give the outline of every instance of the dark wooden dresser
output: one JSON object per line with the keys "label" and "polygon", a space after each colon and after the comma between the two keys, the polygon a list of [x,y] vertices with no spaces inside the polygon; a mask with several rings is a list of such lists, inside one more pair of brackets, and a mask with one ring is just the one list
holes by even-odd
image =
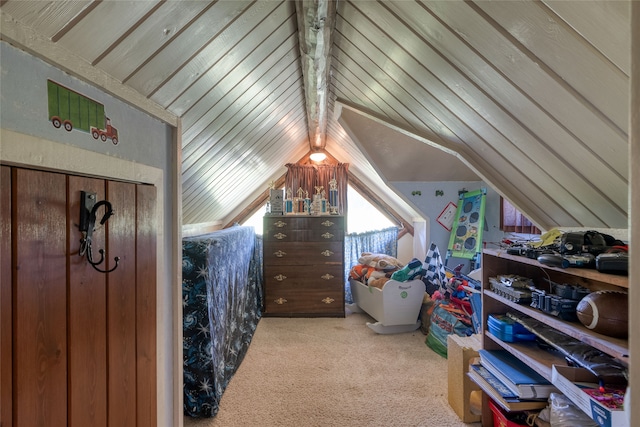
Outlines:
{"label": "dark wooden dresser", "polygon": [[345,285],[344,270],[344,216],[285,216],[265,216],[263,236],[264,242],[264,302],[263,315],[268,316],[293,317],[344,317],[344,289]]}

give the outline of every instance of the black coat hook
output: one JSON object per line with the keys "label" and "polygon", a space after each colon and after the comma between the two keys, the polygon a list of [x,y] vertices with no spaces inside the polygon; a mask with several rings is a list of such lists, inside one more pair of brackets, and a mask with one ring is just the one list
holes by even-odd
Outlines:
{"label": "black coat hook", "polygon": [[96,193],[93,193],[81,191],[81,203],[79,228],[83,236],[80,242],[79,256],[87,256],[87,260],[92,266],[96,270],[103,273],[108,273],[113,271],[118,267],[120,258],[114,257],[115,266],[108,270],[102,270],[98,267],[105,259],[105,253],[104,249],[99,249],[100,259],[96,261],[93,260],[92,245],[92,234],[94,230],[98,209],[103,206],[105,207],[105,212],[100,221],[101,226],[114,214],[110,201],[104,200],[96,203]]}

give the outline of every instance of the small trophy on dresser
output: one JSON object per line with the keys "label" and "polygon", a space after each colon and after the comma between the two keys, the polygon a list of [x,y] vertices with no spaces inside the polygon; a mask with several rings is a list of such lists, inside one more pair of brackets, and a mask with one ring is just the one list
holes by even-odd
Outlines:
{"label": "small trophy on dresser", "polygon": [[293,207],[292,192],[291,188],[287,188],[289,189],[286,189],[286,198],[284,202],[285,212],[286,215],[292,215],[294,212]]}
{"label": "small trophy on dresser", "polygon": [[283,190],[275,188],[275,183],[272,181],[269,185],[269,195],[270,193],[269,201],[269,205],[268,214],[273,215],[283,215]]}
{"label": "small trophy on dresser", "polygon": [[338,215],[338,195],[337,182],[335,178],[332,178],[329,182],[330,189],[329,190],[329,210],[331,215]]}

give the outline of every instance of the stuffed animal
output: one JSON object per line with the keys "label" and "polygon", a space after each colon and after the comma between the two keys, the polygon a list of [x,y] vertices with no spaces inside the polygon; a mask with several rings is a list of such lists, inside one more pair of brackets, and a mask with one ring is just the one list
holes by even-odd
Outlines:
{"label": "stuffed animal", "polygon": [[396,270],[405,266],[396,259],[396,258],[389,255],[377,253],[363,252],[357,263],[378,269],[387,271],[392,270]]}
{"label": "stuffed animal", "polygon": [[366,266],[361,264],[357,264],[351,268],[349,275],[349,278],[355,280],[360,281],[364,283],[366,283],[366,279],[369,268],[369,267]]}

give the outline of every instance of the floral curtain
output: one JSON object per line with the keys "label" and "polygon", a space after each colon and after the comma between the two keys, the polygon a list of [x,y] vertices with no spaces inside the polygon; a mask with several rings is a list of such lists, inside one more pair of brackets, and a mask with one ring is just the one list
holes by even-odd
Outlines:
{"label": "floral curtain", "polygon": [[381,253],[395,257],[397,257],[397,251],[398,227],[391,227],[386,229],[361,233],[357,233],[347,234],[345,238],[345,303],[352,303],[353,301],[348,280],[349,272],[353,266],[357,264],[362,252]]}
{"label": "floral curtain", "polygon": [[291,189],[292,197],[297,197],[297,191],[300,188],[307,193],[311,199],[316,192],[316,187],[322,187],[328,200],[329,196],[329,182],[333,179],[337,181],[338,197],[338,213],[341,215],[346,215],[347,211],[348,163],[339,163],[334,165],[316,165],[294,164],[286,164],[287,170],[285,178],[285,189]]}

